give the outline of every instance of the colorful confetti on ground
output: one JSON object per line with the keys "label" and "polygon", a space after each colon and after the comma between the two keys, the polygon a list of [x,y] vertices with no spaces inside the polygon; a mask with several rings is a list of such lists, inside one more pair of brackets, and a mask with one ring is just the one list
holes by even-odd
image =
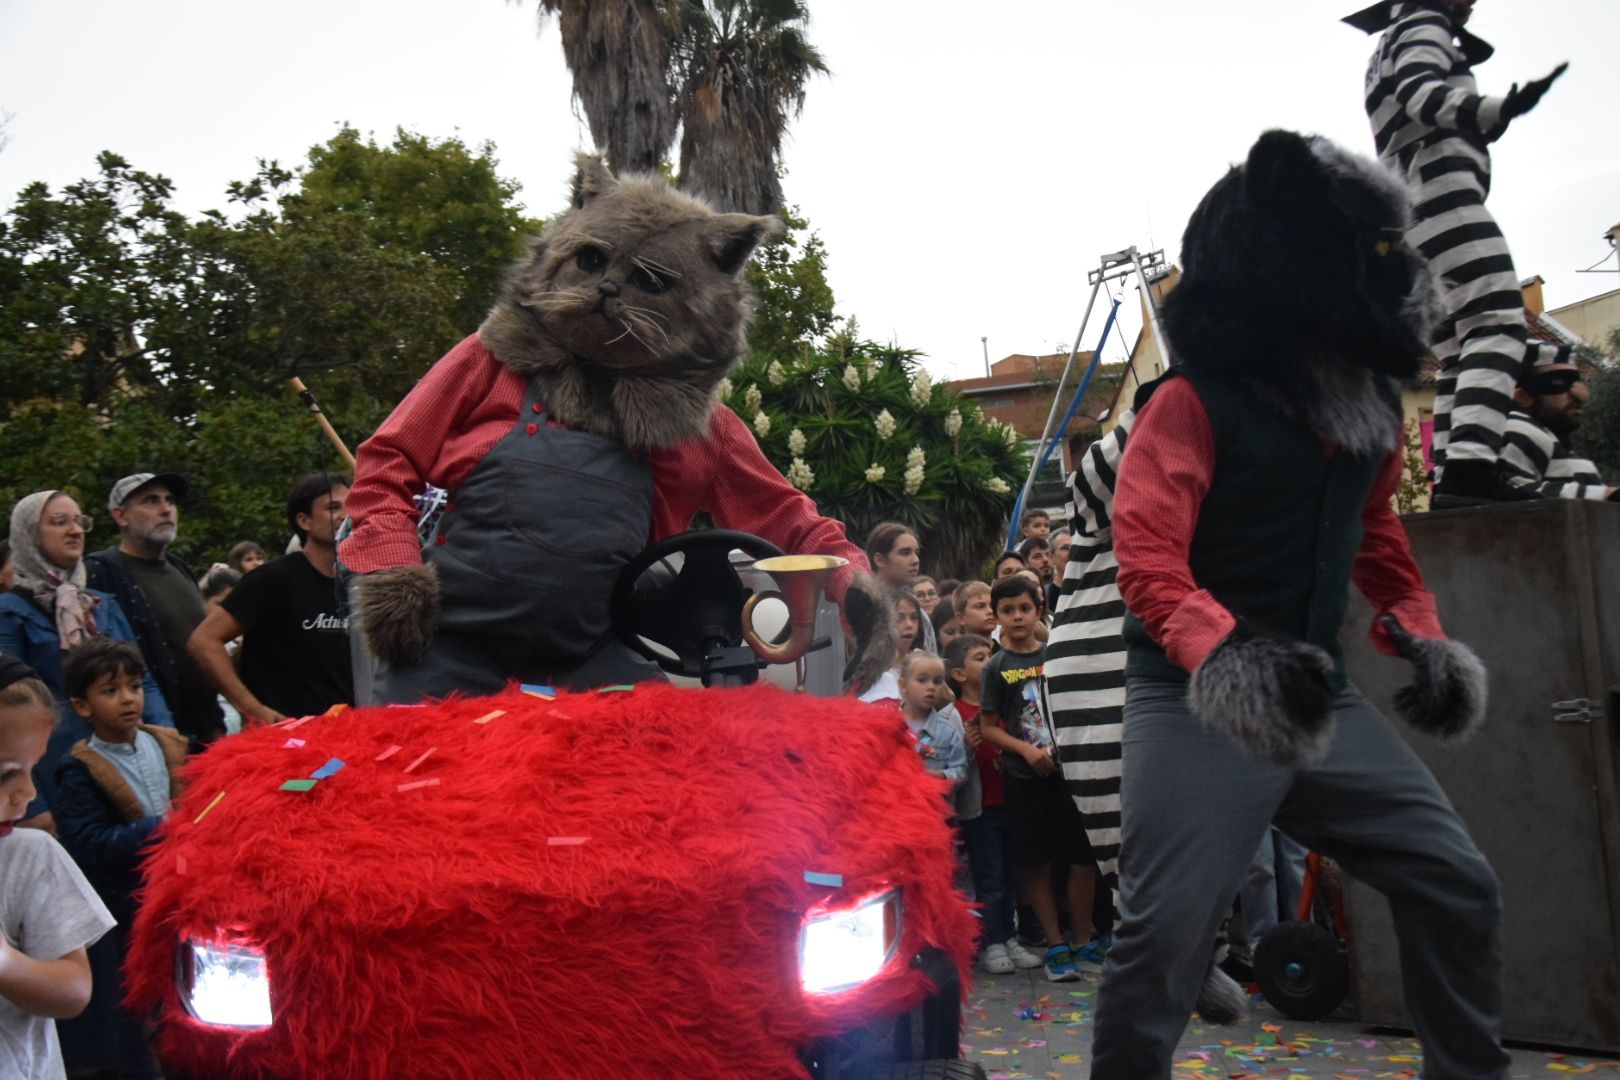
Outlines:
{"label": "colorful confetti on ground", "polygon": [[[1178,1047],[1173,1068],[1174,1080],[1269,1080],[1273,1077],[1315,1077],[1336,1080],[1415,1080],[1422,1072],[1422,1046],[1409,1035],[1365,1029],[1355,1022],[1348,1007],[1319,1022],[1301,1023],[1283,1017],[1255,994],[1247,1021],[1226,1029],[1192,1018]],[[1047,983],[1042,968],[998,976],[978,974],[967,1005],[963,1038],[964,1057],[980,1063],[991,1080],[1082,1080],[1090,1074],[1098,979],[1091,975],[1076,983]],[[1620,1080],[1620,1061],[1601,1056],[1510,1048],[1512,1078],[1595,1073]]]}

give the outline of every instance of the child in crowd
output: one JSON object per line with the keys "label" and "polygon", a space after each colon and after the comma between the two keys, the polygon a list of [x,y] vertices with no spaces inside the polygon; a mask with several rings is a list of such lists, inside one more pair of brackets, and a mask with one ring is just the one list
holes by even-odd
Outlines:
{"label": "child in crowd", "polygon": [[990,638],[998,630],[991,599],[991,586],[981,581],[969,581],[958,587],[953,600],[956,611],[961,619],[964,632]]}
{"label": "child in crowd", "polygon": [[947,594],[935,607],[930,619],[934,627],[936,643],[942,656],[950,643],[965,632],[951,597]]}
{"label": "child in crowd", "polygon": [[[74,710],[88,721],[94,734],[76,743],[58,767],[57,821],[63,842],[119,924],[112,933],[120,960],[125,952],[128,930],[136,910],[134,894],[139,885],[138,859],[152,832],[167,814],[179,788],[173,772],[184,762],[188,748],[186,737],[175,730],[142,724],[144,662],[134,644],[97,635],[82,642],[64,660],[64,682]],[[121,981],[114,972],[103,982],[99,970],[95,996],[114,1009],[120,1077],[156,1077],[160,1074],[146,1041],[142,1018],[121,1008]]]}
{"label": "child in crowd", "polygon": [[945,680],[944,664],[938,657],[920,650],[912,650],[902,658],[898,677],[901,711],[930,775],[952,782],[953,788],[963,780],[967,766],[966,748],[960,726],[943,717],[939,711]]}
{"label": "child in crowd", "polygon": [[996,582],[990,595],[1001,634],[1001,650],[983,665],[980,721],[984,739],[1000,751],[1007,821],[1025,892],[1048,945],[1043,961],[1048,979],[1057,983],[1079,979],[1075,950],[1062,937],[1051,871],[1055,862],[1067,863],[1066,887],[1071,924],[1076,934],[1089,939],[1096,866],[1081,816],[1063,780],[1045,689],[1043,651],[1035,633],[1041,607],[1040,586],[1022,575],[1015,575]]}
{"label": "child in crowd", "polygon": [[1051,519],[1048,511],[1037,509],[1025,510],[1021,517],[1021,539],[1025,539],[1037,537],[1044,540],[1049,536],[1051,528]]}
{"label": "child in crowd", "polygon": [[68,1019],[82,1013],[92,994],[92,976],[86,949],[114,926],[112,916],[62,847],[43,830],[14,828],[35,796],[31,770],[42,757],[57,714],[51,691],[20,661],[0,655],[0,932],[0,1075],[31,1080],[58,1080],[66,1075],[53,1019]]}
{"label": "child in crowd", "polygon": [[964,724],[973,756],[972,763],[980,779],[980,814],[975,818],[961,822],[974,884],[974,896],[980,907],[983,946],[979,958],[980,969],[991,974],[1006,974],[1018,967],[1041,967],[1043,960],[1018,943],[1015,933],[1011,873],[1013,862],[1004,810],[1004,782],[995,762],[997,749],[983,738],[980,720],[982,671],[992,652],[991,641],[980,635],[966,634],[956,639],[946,650],[944,659],[948,688],[956,695],[955,710]]}
{"label": "child in crowd", "polygon": [[942,595],[936,582],[931,576],[919,574],[910,584],[911,592],[919,604],[922,614],[926,618],[931,618],[933,612],[940,601]]}
{"label": "child in crowd", "polygon": [[921,620],[921,608],[908,590],[897,589],[890,592],[896,615],[897,651],[893,665],[877,677],[876,681],[858,692],[858,698],[864,702],[899,702],[901,698],[899,678],[902,661],[913,649],[918,640]]}
{"label": "child in crowd", "polygon": [[244,575],[264,564],[267,560],[263,549],[254,541],[241,541],[232,547],[227,556],[226,565],[240,575]]}

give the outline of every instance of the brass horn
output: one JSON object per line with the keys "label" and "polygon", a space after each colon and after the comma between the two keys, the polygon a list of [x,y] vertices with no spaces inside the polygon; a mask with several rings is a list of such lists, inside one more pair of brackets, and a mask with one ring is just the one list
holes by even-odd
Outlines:
{"label": "brass horn", "polygon": [[[787,555],[757,560],[753,566],[772,575],[781,590],[764,590],[749,598],[742,609],[743,635],[746,642],[760,657],[772,663],[792,663],[802,658],[812,644],[818,599],[829,576],[849,561],[841,557],[821,555]],[[771,598],[779,599],[788,607],[791,631],[787,641],[779,646],[763,640],[753,629],[754,610],[761,601]]]}

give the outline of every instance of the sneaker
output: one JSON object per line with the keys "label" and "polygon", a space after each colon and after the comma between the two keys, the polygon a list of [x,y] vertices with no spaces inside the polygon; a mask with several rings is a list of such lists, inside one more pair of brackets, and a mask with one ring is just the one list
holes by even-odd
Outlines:
{"label": "sneaker", "polygon": [[1077,967],[1083,970],[1099,973],[1102,971],[1107,954],[1112,944],[1112,935],[1104,935],[1090,941],[1074,950],[1073,955]]}
{"label": "sneaker", "polygon": [[981,971],[990,974],[1005,974],[1014,972],[1016,967],[1006,946],[1001,944],[992,944],[985,949],[979,959],[979,967]]}
{"label": "sneaker", "polygon": [[1015,937],[1006,941],[1005,950],[1008,956],[1016,967],[1022,969],[1031,969],[1041,967],[1043,963],[1042,959],[1028,949]]}
{"label": "sneaker", "polygon": [[1080,974],[1074,962],[1074,954],[1068,945],[1058,945],[1048,949],[1043,960],[1048,981],[1055,982],[1071,982],[1080,980]]}

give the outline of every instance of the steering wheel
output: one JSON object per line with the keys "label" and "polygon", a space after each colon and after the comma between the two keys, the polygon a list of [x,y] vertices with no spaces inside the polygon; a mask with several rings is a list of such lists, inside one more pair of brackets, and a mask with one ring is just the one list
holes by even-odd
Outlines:
{"label": "steering wheel", "polygon": [[[644,550],[621,571],[612,593],[610,609],[613,628],[624,643],[671,674],[701,678],[703,658],[716,646],[738,646],[742,640],[742,607],[752,591],[745,587],[730,561],[729,552],[737,548],[757,559],[784,555],[779,547],[757,536],[735,530],[688,531],[668,538]],[[675,654],[674,658],[647,645],[649,640]],[[678,569],[666,561],[678,554],[683,557]]]}

